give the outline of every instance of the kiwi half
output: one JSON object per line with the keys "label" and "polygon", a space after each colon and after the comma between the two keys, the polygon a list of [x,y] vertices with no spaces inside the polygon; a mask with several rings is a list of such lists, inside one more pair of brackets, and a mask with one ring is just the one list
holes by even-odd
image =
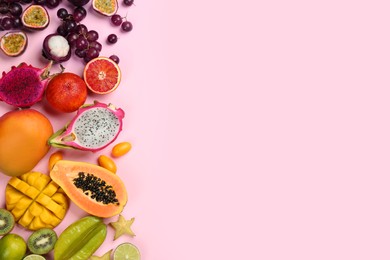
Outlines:
{"label": "kiwi half", "polygon": [[47,228],[43,228],[33,232],[29,237],[27,243],[27,245],[30,251],[35,254],[39,254],[40,255],[49,253],[54,247],[55,244],[57,240],[57,234],[51,229]]}
{"label": "kiwi half", "polygon": [[15,225],[15,222],[14,217],[12,214],[12,213],[5,209],[0,209],[0,236],[8,233],[11,232]]}

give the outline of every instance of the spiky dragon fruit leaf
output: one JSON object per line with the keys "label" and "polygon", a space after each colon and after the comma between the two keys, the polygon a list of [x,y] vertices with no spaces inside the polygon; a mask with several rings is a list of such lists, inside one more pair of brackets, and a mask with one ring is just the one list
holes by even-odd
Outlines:
{"label": "spiky dragon fruit leaf", "polygon": [[83,150],[96,152],[104,148],[113,142],[117,137],[122,129],[122,120],[125,114],[123,110],[111,104],[106,104],[95,101],[94,104],[87,104],[79,108],[75,117],[62,128],[57,131],[49,138],[48,143],[52,146],[58,148],[66,148]]}
{"label": "spiky dragon fruit leaf", "polygon": [[10,72],[3,72],[0,81],[0,100],[10,105],[17,107],[23,108],[30,107],[34,104],[41,100],[43,96],[50,77],[49,73],[53,62],[51,61],[43,68],[37,68],[27,64],[23,62],[17,66],[12,66]]}

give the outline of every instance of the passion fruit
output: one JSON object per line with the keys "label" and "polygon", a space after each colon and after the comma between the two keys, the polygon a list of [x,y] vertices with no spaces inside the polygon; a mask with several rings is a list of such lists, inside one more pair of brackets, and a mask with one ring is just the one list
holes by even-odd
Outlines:
{"label": "passion fruit", "polygon": [[118,8],[118,4],[117,0],[92,0],[92,6],[94,10],[103,15],[107,16],[111,16],[115,14],[117,12]]}
{"label": "passion fruit", "polygon": [[34,4],[26,8],[23,12],[21,17],[22,23],[24,26],[26,28],[34,30],[42,30],[46,28],[49,25],[50,19],[49,15],[47,11],[43,6]]}
{"label": "passion fruit", "polygon": [[28,40],[26,33],[22,31],[18,30],[19,31],[12,31],[5,34],[1,37],[0,42],[0,47],[3,52],[8,56],[14,57],[19,56],[24,52],[27,46]]}

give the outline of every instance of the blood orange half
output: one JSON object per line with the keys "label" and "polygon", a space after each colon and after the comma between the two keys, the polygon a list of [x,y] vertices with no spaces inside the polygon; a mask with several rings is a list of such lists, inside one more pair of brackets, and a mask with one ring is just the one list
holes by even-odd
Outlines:
{"label": "blood orange half", "polygon": [[119,66],[112,60],[106,57],[98,57],[93,59],[87,63],[84,69],[83,77],[88,89],[97,94],[107,94],[113,92],[119,85],[121,78],[121,72]]}

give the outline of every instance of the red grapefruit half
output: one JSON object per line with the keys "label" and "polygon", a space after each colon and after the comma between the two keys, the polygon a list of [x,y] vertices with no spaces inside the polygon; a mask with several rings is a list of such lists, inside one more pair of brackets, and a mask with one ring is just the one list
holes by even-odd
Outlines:
{"label": "red grapefruit half", "polygon": [[86,64],[83,74],[84,80],[88,88],[93,92],[97,94],[107,94],[112,92],[119,86],[121,79],[121,72],[119,66],[112,60],[106,57],[98,57],[93,59]]}

